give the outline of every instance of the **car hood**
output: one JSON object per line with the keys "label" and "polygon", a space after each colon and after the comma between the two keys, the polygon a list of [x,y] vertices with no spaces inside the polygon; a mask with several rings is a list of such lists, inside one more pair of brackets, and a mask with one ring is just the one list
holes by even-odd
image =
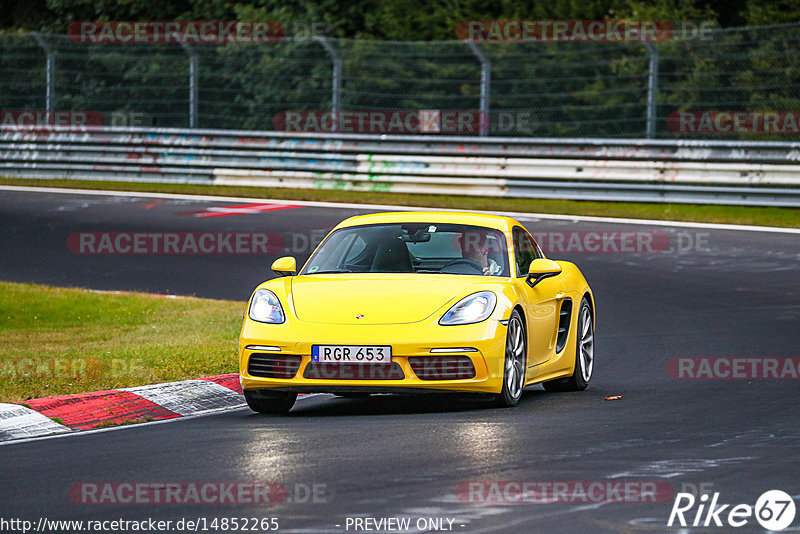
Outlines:
{"label": "car hood", "polygon": [[476,283],[476,277],[470,276],[422,274],[404,275],[347,274],[341,275],[318,275],[300,276],[292,279],[291,292],[294,311],[299,319],[306,322],[350,325],[411,323],[424,320],[452,301],[451,306]]}

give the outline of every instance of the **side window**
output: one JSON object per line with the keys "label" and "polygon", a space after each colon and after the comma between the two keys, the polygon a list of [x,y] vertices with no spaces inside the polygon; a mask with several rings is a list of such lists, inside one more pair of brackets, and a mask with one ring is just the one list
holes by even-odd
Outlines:
{"label": "side window", "polygon": [[530,265],[533,260],[539,257],[538,248],[533,240],[527,232],[522,227],[514,227],[512,234],[514,249],[514,255],[517,268],[517,276],[522,277],[527,276]]}

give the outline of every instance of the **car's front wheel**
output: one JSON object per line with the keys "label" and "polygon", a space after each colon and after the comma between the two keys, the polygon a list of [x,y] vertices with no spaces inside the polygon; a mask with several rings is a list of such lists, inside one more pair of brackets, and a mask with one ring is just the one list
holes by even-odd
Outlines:
{"label": "car's front wheel", "polygon": [[524,387],[526,367],[526,336],[525,327],[517,310],[513,310],[508,323],[507,336],[505,348],[505,359],[502,391],[494,397],[495,405],[501,407],[512,407],[518,404]]}
{"label": "car's front wheel", "polygon": [[255,389],[253,390],[244,390],[245,399],[250,409],[256,412],[266,414],[286,414],[293,406],[297,397],[297,393],[293,392],[275,392],[268,389]]}
{"label": "car's front wheel", "polygon": [[586,389],[593,373],[594,361],[594,333],[591,309],[588,300],[583,298],[579,309],[577,323],[576,352],[574,372],[570,377],[544,382],[543,387],[548,391],[580,391]]}

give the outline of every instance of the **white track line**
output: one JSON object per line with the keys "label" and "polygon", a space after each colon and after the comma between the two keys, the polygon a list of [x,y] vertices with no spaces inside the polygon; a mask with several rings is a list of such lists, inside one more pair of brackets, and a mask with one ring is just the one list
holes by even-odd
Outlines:
{"label": "white track line", "polygon": [[310,207],[320,207],[344,209],[371,209],[405,211],[442,211],[495,214],[511,216],[518,219],[531,220],[543,219],[548,220],[562,220],[578,222],[582,221],[615,224],[630,224],[652,226],[681,227],[737,231],[745,231],[777,233],[800,234],[800,228],[771,227],[761,226],[677,221],[569,215],[475,210],[370,204],[345,203],[272,199],[262,199],[250,197],[225,197],[221,196],[119,191],[19,186],[0,186],[0,190],[58,194],[132,197],[240,203],[244,202],[251,203],[259,202]]}
{"label": "white track line", "polygon": [[[118,425],[109,427],[85,430],[72,431],[71,429],[67,429],[64,433],[56,434],[51,434],[27,438],[0,441],[0,447],[35,441],[55,439],[82,436],[106,432],[116,431],[139,428],[146,426],[165,424],[172,423],[194,419],[216,415],[226,412],[240,410],[247,410],[253,415],[257,414],[249,410],[243,400],[242,406],[236,407],[224,407],[197,414],[184,416],[173,418],[154,421],[150,421],[127,425]],[[328,394],[316,393],[314,394],[308,394],[297,398],[296,402]]]}

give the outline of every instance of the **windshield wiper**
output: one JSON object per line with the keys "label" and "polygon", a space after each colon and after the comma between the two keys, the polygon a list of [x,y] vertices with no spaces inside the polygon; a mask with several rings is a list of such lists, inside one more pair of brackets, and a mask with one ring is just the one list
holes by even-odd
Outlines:
{"label": "windshield wiper", "polygon": [[352,273],[352,271],[347,269],[331,269],[329,270],[325,270],[317,271],[313,273],[307,273],[310,274],[325,274],[346,273]]}

